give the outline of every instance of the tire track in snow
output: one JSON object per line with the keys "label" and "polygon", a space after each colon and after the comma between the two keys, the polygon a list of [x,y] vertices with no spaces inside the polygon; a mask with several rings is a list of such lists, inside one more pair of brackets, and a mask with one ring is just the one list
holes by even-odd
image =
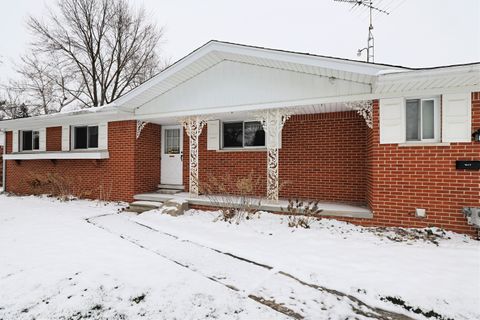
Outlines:
{"label": "tire track in snow", "polygon": [[[143,245],[138,241],[127,237],[121,234],[118,234],[92,221],[92,219],[96,219],[108,216],[115,216],[115,214],[106,214],[87,218],[85,220],[86,222],[100,229],[127,241],[140,248],[146,250],[159,256],[174,263],[207,279],[210,280],[238,293],[241,290],[235,287],[236,286],[226,284],[222,282],[214,277],[206,275],[190,266],[165,255],[157,251],[158,250],[151,249]],[[256,297],[246,296],[251,300],[257,303],[259,303],[277,312],[281,313],[294,319],[300,320],[305,318],[304,317],[285,307],[280,306],[276,306],[268,303],[263,302],[254,298]],[[159,232],[154,229],[146,226],[142,226],[149,229],[154,232]],[[171,235],[167,235],[176,238],[178,242],[178,237]],[[142,224],[136,223],[140,225]]]}
{"label": "tire track in snow", "polygon": [[[304,308],[308,303],[297,299],[298,294],[292,294],[289,301],[278,302],[275,298],[278,290],[272,290],[277,283],[273,285],[269,282],[273,274],[278,282],[285,285],[289,283],[292,293],[304,291],[308,288],[311,291],[306,294],[308,298],[315,296],[319,299],[323,298],[328,301],[332,295],[338,300],[342,299],[346,301],[354,314],[369,318],[387,320],[393,319],[406,320],[412,319],[411,317],[369,305],[357,298],[339,291],[314,284],[308,283],[292,275],[264,264],[194,242],[160,230],[115,214],[108,214],[85,219],[88,223],[117,236],[143,249],[154,253],[187,269],[237,292],[243,293],[247,297],[276,311],[295,319],[303,319],[305,313]],[[239,270],[247,264],[255,267],[245,270],[251,272],[254,280],[260,272],[255,269],[263,269],[265,273],[261,280],[255,282],[253,286],[246,286],[249,288],[242,288],[242,283],[235,285],[227,281],[235,281],[235,274],[227,274],[227,276],[220,276],[214,272],[209,274],[208,269],[202,269],[201,263],[196,265],[197,261],[187,262],[188,258],[175,258],[175,253],[170,252],[170,254],[148,247],[139,240],[127,235],[113,231],[107,227],[102,224],[101,218],[109,218],[120,219],[124,223],[134,225],[170,239],[178,244],[189,244],[184,249],[197,251],[206,250],[237,261],[236,265]],[[314,304],[310,302],[309,308],[315,308]],[[318,293],[312,294],[312,290]],[[162,239],[155,239],[157,242]],[[304,288],[295,288],[299,286]],[[328,305],[324,308],[328,309]]]}

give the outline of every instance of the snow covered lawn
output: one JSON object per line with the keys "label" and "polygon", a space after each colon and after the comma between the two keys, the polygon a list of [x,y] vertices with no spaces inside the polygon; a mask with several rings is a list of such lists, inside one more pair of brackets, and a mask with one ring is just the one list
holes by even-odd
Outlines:
{"label": "snow covered lawn", "polygon": [[284,217],[264,213],[259,217],[237,225],[224,222],[213,222],[216,214],[191,211],[180,217],[172,217],[153,211],[137,216],[119,212],[120,205],[83,201],[59,202],[48,198],[28,197],[9,197],[0,195],[0,319],[262,319],[370,319],[480,319],[480,243],[463,236],[448,232],[437,244],[421,240],[393,241],[386,238],[396,236],[393,232],[376,232],[332,220],[317,221],[310,230],[288,228]]}

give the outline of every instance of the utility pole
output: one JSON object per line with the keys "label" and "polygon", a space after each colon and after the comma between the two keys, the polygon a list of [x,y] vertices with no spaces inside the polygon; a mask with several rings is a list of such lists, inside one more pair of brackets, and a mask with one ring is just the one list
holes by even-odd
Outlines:
{"label": "utility pole", "polygon": [[375,56],[374,52],[375,50],[374,46],[373,25],[373,20],[372,18],[374,10],[384,14],[389,15],[389,12],[376,7],[373,4],[373,0],[333,0],[336,2],[341,2],[350,4],[354,4],[352,8],[359,6],[369,8],[369,24],[368,35],[367,46],[357,50],[357,56],[361,56],[362,52],[366,51],[367,58],[367,62],[374,62],[374,58]]}

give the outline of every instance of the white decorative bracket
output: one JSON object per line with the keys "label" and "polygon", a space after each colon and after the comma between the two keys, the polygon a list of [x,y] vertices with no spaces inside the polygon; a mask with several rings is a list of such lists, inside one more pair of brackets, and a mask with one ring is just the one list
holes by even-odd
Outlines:
{"label": "white decorative bracket", "polygon": [[271,109],[260,111],[255,114],[256,118],[261,122],[266,134],[267,158],[267,200],[278,200],[279,196],[279,149],[281,146],[281,135],[284,124],[289,119],[292,114],[290,110],[283,108],[276,109]]}
{"label": "white decorative bracket", "polygon": [[199,192],[199,180],[198,176],[199,166],[198,149],[199,137],[202,131],[202,130],[208,119],[206,117],[196,116],[188,117],[179,120],[186,132],[189,138],[189,191],[191,195],[198,196]]}
{"label": "white decorative bracket", "polygon": [[144,128],[148,123],[149,122],[145,122],[143,121],[137,120],[136,127],[136,139],[138,139],[140,137],[141,133]]}
{"label": "white decorative bracket", "polygon": [[370,100],[363,100],[361,101],[357,101],[349,102],[345,103],[345,105],[355,111],[361,116],[363,117],[368,127],[371,129],[373,128],[373,102]]}

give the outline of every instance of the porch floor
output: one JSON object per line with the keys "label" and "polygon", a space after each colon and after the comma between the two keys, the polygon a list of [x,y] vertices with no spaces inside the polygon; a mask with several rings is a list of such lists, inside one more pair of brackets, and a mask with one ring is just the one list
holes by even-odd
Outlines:
{"label": "porch floor", "polygon": [[[369,209],[365,207],[333,202],[320,202],[318,206],[323,210],[320,215],[327,216],[347,217],[371,219],[373,215]],[[133,197],[137,201],[154,201],[163,202],[170,200],[186,201],[190,205],[213,206],[212,202],[206,195],[192,196],[187,192],[182,192],[175,194],[165,194],[154,192],[150,193],[138,194]],[[265,199],[261,200],[260,210],[275,212],[281,212],[282,208],[286,208],[288,205],[288,200],[283,200],[273,201]],[[233,201],[239,202],[239,197],[232,197],[232,201],[229,201],[223,205],[227,205]]]}

